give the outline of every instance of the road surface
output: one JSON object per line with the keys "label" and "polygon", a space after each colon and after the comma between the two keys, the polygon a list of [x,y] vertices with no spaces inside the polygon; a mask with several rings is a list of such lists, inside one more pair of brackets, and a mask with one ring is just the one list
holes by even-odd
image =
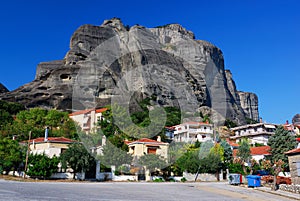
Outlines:
{"label": "road surface", "polygon": [[162,183],[114,182],[59,182],[22,182],[0,180],[0,200],[11,201],[63,201],[71,200],[74,201],[80,200],[81,201],[94,201],[98,200],[111,201],[144,201],[159,200],[168,201],[181,200],[188,201],[211,200],[226,200],[231,201],[235,200],[268,201],[279,200],[283,201],[288,200],[292,200],[281,196],[259,191],[254,189],[228,185],[227,183],[214,182],[200,183]]}

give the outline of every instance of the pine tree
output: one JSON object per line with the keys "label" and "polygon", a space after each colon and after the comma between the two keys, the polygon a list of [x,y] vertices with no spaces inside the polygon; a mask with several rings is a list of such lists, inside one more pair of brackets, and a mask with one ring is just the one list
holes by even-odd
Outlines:
{"label": "pine tree", "polygon": [[297,145],[295,136],[290,132],[286,130],[281,126],[279,126],[276,130],[274,135],[269,138],[268,143],[268,144],[271,148],[270,152],[272,153],[271,158],[272,162],[274,162],[280,160],[284,161],[284,168],[289,168],[288,163],[288,159],[286,155],[284,153],[292,149],[296,148]]}

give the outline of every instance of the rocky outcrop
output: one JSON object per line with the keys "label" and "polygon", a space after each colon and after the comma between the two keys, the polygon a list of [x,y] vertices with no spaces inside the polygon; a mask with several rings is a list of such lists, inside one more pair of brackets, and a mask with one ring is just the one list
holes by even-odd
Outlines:
{"label": "rocky outcrop", "polygon": [[9,92],[9,91],[1,82],[0,84],[0,94],[3,93]]}
{"label": "rocky outcrop", "polygon": [[300,125],[300,114],[298,114],[294,115],[294,117],[292,119],[292,123],[295,125]]}
{"label": "rocky outcrop", "polygon": [[257,98],[254,94],[238,92],[232,78],[224,68],[224,60],[221,50],[207,41],[195,40],[195,35],[178,24],[172,24],[149,29],[139,25],[129,28],[124,26],[118,18],[106,20],[101,26],[83,25],[76,30],[70,39],[70,49],[63,60],[39,63],[34,81],[4,95],[0,95],[1,99],[20,102],[29,107],[37,106],[67,110],[104,106],[113,102],[128,105],[133,111],[138,109],[137,102],[147,97],[151,98],[151,104],[158,104],[164,106],[175,106],[188,113],[193,113],[209,106],[218,120],[228,118],[241,124],[245,122],[245,117],[254,118],[258,117],[257,104]]}
{"label": "rocky outcrop", "polygon": [[253,93],[247,92],[238,91],[239,98],[241,106],[245,113],[247,118],[257,121],[259,120],[258,105],[258,99],[257,95]]}
{"label": "rocky outcrop", "polygon": [[245,114],[247,118],[257,121],[259,120],[258,105],[258,98],[256,94],[248,92],[238,91],[237,90],[236,85],[233,79],[232,78],[232,74],[230,70],[226,70],[226,77],[228,88],[231,94],[235,100],[237,104],[238,107],[241,107]]}

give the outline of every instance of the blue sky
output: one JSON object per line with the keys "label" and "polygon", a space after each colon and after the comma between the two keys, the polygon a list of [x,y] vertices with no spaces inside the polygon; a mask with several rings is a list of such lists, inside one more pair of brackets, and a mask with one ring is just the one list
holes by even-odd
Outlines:
{"label": "blue sky", "polygon": [[1,26],[0,36],[2,40],[0,53],[1,65],[0,80],[10,91],[34,79],[36,67],[39,62],[62,59],[69,49],[69,41],[72,34],[80,25],[87,24],[99,25],[106,19],[117,17],[121,18],[124,24],[133,25],[138,24],[148,27],[152,27],[172,23],[179,23],[195,33],[197,39],[206,40],[218,46],[223,52],[225,60],[225,68],[230,69],[237,86],[238,90],[254,92],[258,95],[260,116],[267,122],[276,123],[283,123],[287,120],[291,120],[296,113],[300,113],[299,103],[300,97],[299,89],[300,63],[300,1],[295,0],[206,0],[193,1],[189,0],[181,1],[168,0],[162,1],[155,0],[151,1],[125,1],[79,0],[67,1],[62,0],[42,1],[34,0],[21,1],[12,0],[1,2],[0,10]]}

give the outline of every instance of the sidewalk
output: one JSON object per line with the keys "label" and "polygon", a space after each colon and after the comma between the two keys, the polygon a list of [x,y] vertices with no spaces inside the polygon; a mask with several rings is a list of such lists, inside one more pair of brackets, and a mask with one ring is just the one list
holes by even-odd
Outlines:
{"label": "sidewalk", "polygon": [[273,191],[272,192],[271,187],[258,187],[254,189],[260,191],[261,191],[277,195],[289,198],[291,199],[300,200],[300,194],[298,194],[286,191],[280,190]]}

